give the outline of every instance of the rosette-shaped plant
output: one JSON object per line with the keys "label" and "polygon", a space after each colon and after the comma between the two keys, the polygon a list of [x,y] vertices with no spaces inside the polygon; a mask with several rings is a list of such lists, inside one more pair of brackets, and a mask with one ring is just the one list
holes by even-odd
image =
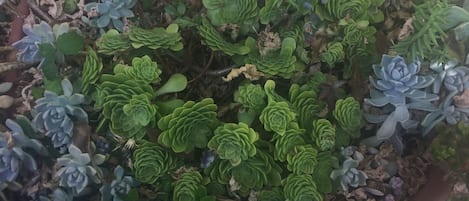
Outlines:
{"label": "rosette-shaped plant", "polygon": [[312,175],[295,174],[291,174],[283,181],[284,185],[283,192],[286,199],[290,201],[301,201],[305,200],[312,201],[322,201],[323,199],[321,195],[317,190],[316,184],[311,176]]}
{"label": "rosette-shaped plant", "polygon": [[341,128],[353,138],[358,138],[360,135],[360,130],[362,123],[362,113],[359,102],[352,97],[349,97],[344,99],[340,99],[336,101],[335,108],[332,113],[337,122]]}
{"label": "rosette-shaped plant", "polygon": [[261,114],[259,118],[261,122],[264,126],[265,130],[274,132],[279,135],[284,135],[291,123],[296,121],[296,113],[292,111],[288,103],[289,102],[270,102],[264,109]]}
{"label": "rosette-shaped plant", "polygon": [[258,139],[259,137],[258,133],[248,126],[247,124],[243,123],[236,124],[232,123],[225,123],[224,125],[219,127],[215,130],[215,134],[210,140],[207,145],[209,149],[215,150],[220,159],[230,160],[231,164],[234,166],[240,165],[241,161],[253,156],[256,154],[256,148],[254,144]]}
{"label": "rosette-shaped plant", "polygon": [[216,116],[217,105],[215,105],[212,98],[206,98],[199,102],[188,101],[182,106],[176,109],[170,114],[161,118],[158,122],[158,126],[162,131],[158,138],[158,142],[167,147],[171,147],[176,152],[191,152],[195,147],[200,148],[205,148],[209,139],[213,134],[213,130],[217,127],[218,123]]}
{"label": "rosette-shaped plant", "polygon": [[26,62],[38,62],[42,59],[38,45],[46,43],[53,44],[55,41],[53,30],[47,22],[41,21],[40,24],[31,25],[26,22],[23,26],[23,32],[27,35],[20,40],[12,44],[12,46],[19,50],[17,55],[19,61]]}
{"label": "rosette-shaped plant", "polygon": [[293,153],[294,153],[294,148],[297,146],[306,145],[305,141],[303,137],[304,131],[305,133],[304,129],[293,128],[289,128],[285,133],[285,135],[281,136],[280,136],[276,139],[274,153],[274,158],[279,161],[283,162],[287,160],[287,156]]}
{"label": "rosette-shaped plant", "polygon": [[249,25],[254,21],[258,14],[257,0],[203,0],[202,2],[204,6],[207,10],[207,14],[211,21],[213,25],[218,26],[225,24],[245,24]]}
{"label": "rosette-shaped plant", "polygon": [[100,0],[100,3],[93,2],[89,3],[84,6],[84,10],[88,13],[89,18],[85,17],[82,18],[84,21],[93,26],[101,28],[106,28],[112,21],[113,27],[122,32],[124,27],[124,24],[121,19],[126,18],[133,17],[134,14],[131,9],[137,1],[135,0]]}
{"label": "rosette-shaped plant", "polygon": [[103,68],[103,64],[101,60],[93,49],[89,48],[88,51],[85,61],[83,65],[82,76],[82,85],[81,89],[84,94],[90,94],[95,84],[98,80],[101,72]]}
{"label": "rosette-shaped plant", "polygon": [[81,94],[72,94],[73,90],[72,85],[69,80],[65,79],[61,81],[64,94],[60,96],[53,92],[45,90],[44,97],[37,100],[36,101],[35,111],[37,112],[33,120],[33,126],[47,133],[45,135],[51,137],[54,147],[66,147],[70,144],[73,133],[73,129],[74,125],[73,120],[77,120],[81,122],[88,122],[88,118],[87,114],[79,105],[84,102],[84,96]]}
{"label": "rosette-shaped plant", "polygon": [[330,150],[330,149],[334,148],[335,145],[336,131],[333,125],[326,119],[319,119],[313,122],[313,130],[311,134],[313,136],[311,136],[314,142],[315,141],[317,147],[322,151]]}
{"label": "rosette-shaped plant", "polygon": [[133,178],[134,177],[128,176],[124,176],[124,170],[119,164],[114,170],[114,178],[111,183],[106,184],[104,185],[100,188],[101,196],[101,201],[122,201],[121,197],[120,196],[128,194],[132,186],[134,186],[136,183]]}
{"label": "rosette-shaped plant", "polygon": [[171,155],[161,147],[153,143],[143,140],[138,142],[137,146],[133,154],[134,168],[135,178],[139,181],[143,183],[149,184],[153,184],[162,176],[166,174],[170,171],[177,167],[177,160]]}
{"label": "rosette-shaped plant", "polygon": [[165,49],[169,49],[173,51],[180,51],[183,47],[182,38],[178,32],[179,28],[177,24],[170,24],[166,29],[159,27],[154,28],[150,30],[137,27],[131,27],[129,34],[129,39],[131,40],[133,48],[139,48],[143,46],[147,47],[151,49],[158,49],[162,48]]}
{"label": "rosette-shaped plant", "polygon": [[288,164],[287,169],[292,172],[296,174],[311,174],[313,173],[315,168],[318,163],[317,157],[318,155],[318,151],[310,145],[305,145],[303,146],[296,146],[294,149],[294,154],[290,155],[287,155],[287,160]]}
{"label": "rosette-shaped plant", "polygon": [[180,179],[179,179],[174,183],[173,198],[172,200],[177,201],[195,201],[202,200],[211,201],[216,198],[207,196],[207,191],[204,185],[204,181],[202,175],[197,171],[193,170],[189,170],[181,175]]}
{"label": "rosette-shaped plant", "polygon": [[116,65],[114,69],[115,74],[116,73],[122,73],[120,72],[127,74],[130,78],[135,80],[140,81],[146,84],[154,83],[158,83],[161,79],[160,80],[160,76],[162,72],[160,68],[158,66],[156,62],[152,61],[152,59],[148,56],[146,55],[142,57],[134,57],[132,60],[132,67],[127,66],[123,65]]}
{"label": "rosette-shaped plant", "polygon": [[151,104],[149,98],[144,94],[140,95],[133,95],[128,104],[125,104],[122,109],[123,109],[123,113],[132,121],[131,124],[136,125],[141,127],[145,127],[146,125],[150,124],[151,121],[155,119],[154,117],[156,114],[157,107],[156,106]]}
{"label": "rosette-shaped plant", "polygon": [[334,67],[334,64],[341,62],[344,60],[345,56],[344,48],[341,42],[332,42],[328,44],[326,49],[325,51],[321,53],[321,60],[329,65],[329,67]]}
{"label": "rosette-shaped plant", "polygon": [[56,172],[55,176],[59,179],[59,186],[71,188],[73,190],[73,194],[76,195],[83,191],[87,185],[91,183],[90,180],[95,183],[101,183],[100,178],[98,178],[98,170],[90,164],[92,163],[89,153],[82,153],[79,148],[72,144],[68,148],[69,154],[64,155],[57,159],[57,163],[61,168]]}
{"label": "rosette-shaped plant", "polygon": [[37,170],[37,166],[36,162],[32,156],[22,149],[31,148],[38,153],[42,155],[47,155],[47,150],[40,142],[36,140],[30,139],[24,134],[23,129],[20,125],[11,119],[7,119],[5,124],[9,131],[5,132],[0,132],[0,156],[3,160],[0,160],[0,183],[6,182],[10,182],[14,181],[17,177],[20,171],[24,168],[29,171],[33,171]]}
{"label": "rosette-shaped plant", "polygon": [[[370,82],[376,90],[371,90],[371,99],[365,99],[365,102],[373,106],[380,107],[390,104],[394,106],[395,110],[385,118],[374,118],[379,120],[384,121],[381,127],[377,132],[376,140],[384,140],[390,138],[394,133],[398,122],[407,129],[409,126],[416,125],[411,123],[408,109],[412,107],[420,109],[426,109],[422,105],[428,105],[430,101],[437,100],[439,96],[420,90],[421,89],[427,87],[435,80],[430,75],[426,76],[421,76],[417,74],[420,69],[420,63],[418,60],[410,64],[406,64],[403,58],[399,56],[392,57],[387,55],[383,55],[380,67],[374,64],[373,68],[378,80],[376,80],[370,77]],[[409,106],[408,102],[417,102],[420,104],[414,104]],[[366,119],[369,121],[374,121],[371,119]]]}
{"label": "rosette-shaped plant", "polygon": [[278,188],[275,188],[271,190],[264,190],[260,192],[257,198],[258,201],[285,201],[282,190]]}
{"label": "rosette-shaped plant", "polygon": [[247,109],[256,113],[260,113],[262,110],[266,105],[266,95],[263,89],[260,85],[256,84],[248,83],[246,83],[239,86],[237,91],[234,94],[234,100],[237,102],[242,104]]}
{"label": "rosette-shaped plant", "polygon": [[131,47],[131,43],[128,37],[125,36],[121,34],[116,30],[115,29],[111,29],[105,33],[97,40],[96,44],[98,48],[98,52],[101,53],[108,55],[113,55],[117,53],[125,51]]}
{"label": "rosette-shaped plant", "polygon": [[202,24],[198,27],[199,33],[203,40],[205,44],[213,50],[215,51],[219,50],[223,52],[228,55],[232,56],[236,54],[239,55],[244,55],[248,53],[249,53],[250,49],[247,47],[240,44],[233,44],[226,41],[222,36],[210,23],[207,19],[203,19]]}
{"label": "rosette-shaped plant", "polygon": [[434,63],[430,65],[430,68],[439,73],[435,80],[433,87],[433,93],[439,93],[442,84],[450,93],[452,95],[463,92],[467,88],[469,87],[469,68],[464,66],[457,66],[457,61],[451,60],[445,64],[439,63]]}
{"label": "rosette-shaped plant", "polygon": [[298,115],[298,123],[300,127],[306,129],[308,133],[312,126],[311,122],[316,118],[321,109],[321,105],[318,101],[318,99],[315,91],[306,89],[306,87],[301,87],[296,84],[292,84],[289,91],[290,101]]}
{"label": "rosette-shaped plant", "polygon": [[341,186],[344,191],[348,191],[349,186],[354,187],[362,186],[366,185],[366,179],[368,178],[365,172],[362,171],[357,169],[359,164],[359,161],[349,157],[343,163],[341,168],[336,170],[333,170],[330,176],[330,178],[334,179],[339,179],[340,181]]}

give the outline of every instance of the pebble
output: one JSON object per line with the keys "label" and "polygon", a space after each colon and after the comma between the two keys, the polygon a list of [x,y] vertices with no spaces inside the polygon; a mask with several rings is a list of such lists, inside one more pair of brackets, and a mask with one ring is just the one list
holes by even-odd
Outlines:
{"label": "pebble", "polygon": [[10,90],[13,85],[13,83],[9,82],[2,82],[4,83],[0,83],[0,94],[2,94]]}
{"label": "pebble", "polygon": [[0,108],[5,109],[6,109],[12,106],[15,100],[13,97],[6,95],[1,95],[0,98]]}

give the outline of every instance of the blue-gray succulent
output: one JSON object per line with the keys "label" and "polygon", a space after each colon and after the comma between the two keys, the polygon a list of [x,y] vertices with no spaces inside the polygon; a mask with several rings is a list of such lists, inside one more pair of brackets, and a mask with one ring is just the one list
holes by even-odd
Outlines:
{"label": "blue-gray succulent", "polygon": [[433,87],[433,93],[437,94],[440,90],[442,85],[450,92],[454,92],[461,93],[465,88],[469,87],[469,68],[464,66],[457,66],[458,62],[454,60],[451,60],[445,63],[432,63],[430,66],[431,69],[438,73],[435,80]]}
{"label": "blue-gray succulent", "polygon": [[59,179],[59,186],[71,188],[74,195],[78,194],[84,190],[86,186],[92,182],[96,183],[100,183],[98,171],[92,162],[90,155],[87,153],[82,153],[80,149],[75,146],[76,145],[71,144],[68,148],[68,154],[64,155],[57,159],[57,163],[61,168],[56,172],[55,176]]}
{"label": "blue-gray succulent", "polygon": [[392,105],[394,108],[389,115],[371,116],[367,115],[367,120],[373,123],[378,123],[383,122],[381,127],[378,129],[377,134],[374,138],[378,141],[388,139],[395,134],[397,123],[400,123],[403,128],[407,129],[414,128],[418,125],[417,121],[411,120],[410,116],[409,109],[415,109],[427,111],[434,111],[435,107],[429,102],[440,99],[437,95],[422,90],[431,85],[434,79],[431,75],[423,76],[417,74],[420,70],[420,63],[418,59],[415,59],[414,63],[407,64],[403,58],[399,56],[395,56],[383,55],[382,60],[380,65],[373,65],[373,69],[377,79],[370,77],[370,83],[375,88],[370,90],[371,99],[365,99],[365,102],[373,106],[382,107]]}
{"label": "blue-gray succulent", "polygon": [[354,159],[350,157],[348,157],[343,163],[342,167],[339,169],[333,170],[330,175],[330,178],[334,179],[340,179],[340,182],[341,186],[344,191],[348,191],[349,187],[353,187],[364,186],[366,185],[366,179],[368,178],[365,172],[362,171],[357,169],[358,166],[360,161]]}
{"label": "blue-gray succulent", "polygon": [[52,195],[53,199],[52,200],[48,197],[43,196],[39,196],[39,201],[73,201],[73,195],[68,191],[61,188],[56,188],[53,193]]}
{"label": "blue-gray succulent", "polygon": [[72,121],[77,120],[83,122],[88,122],[88,117],[86,112],[79,106],[84,100],[84,96],[81,94],[73,94],[73,90],[72,85],[69,80],[65,79],[62,82],[62,86],[64,94],[60,96],[53,92],[45,90],[44,97],[36,100],[36,104],[35,109],[37,113],[32,121],[35,128],[44,131],[46,136],[50,137],[55,148],[65,148],[70,145],[73,133],[73,129],[74,125]]}
{"label": "blue-gray succulent", "polygon": [[137,184],[136,183],[132,176],[124,176],[124,170],[121,166],[117,166],[114,170],[114,177],[113,181],[109,184],[107,184],[103,185],[100,189],[101,195],[101,200],[104,201],[122,201],[121,197],[120,196],[128,194],[131,188],[132,187]]}
{"label": "blue-gray succulent", "polygon": [[25,168],[30,171],[34,171],[38,168],[36,162],[32,156],[28,153],[23,150],[25,148],[31,148],[38,153],[42,155],[47,155],[47,150],[39,141],[29,138],[25,135],[21,126],[11,119],[7,119],[5,123],[9,130],[10,131],[4,132],[0,132],[0,158],[1,156],[0,165],[0,183],[6,182],[10,182],[14,181],[17,177],[21,169]]}
{"label": "blue-gray succulent", "polygon": [[38,62],[42,60],[39,48],[39,44],[49,43],[51,44],[55,42],[55,39],[53,31],[51,27],[47,22],[41,21],[40,24],[36,24],[32,25],[28,24],[23,25],[23,32],[27,35],[20,40],[11,45],[17,49],[18,49],[18,60],[24,62]]}
{"label": "blue-gray succulent", "polygon": [[126,18],[133,17],[134,13],[130,10],[135,4],[137,0],[101,0],[101,2],[99,3],[94,2],[86,4],[83,9],[88,13],[89,18],[85,17],[82,18],[83,20],[92,26],[103,28],[107,27],[111,22],[116,29],[122,32],[124,27],[124,23],[122,22],[122,18]]}

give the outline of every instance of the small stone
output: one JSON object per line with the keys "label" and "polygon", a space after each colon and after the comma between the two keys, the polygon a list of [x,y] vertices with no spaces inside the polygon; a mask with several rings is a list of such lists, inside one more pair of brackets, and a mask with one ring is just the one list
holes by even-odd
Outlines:
{"label": "small stone", "polygon": [[15,100],[15,99],[10,96],[6,95],[1,95],[0,98],[0,108],[5,109],[6,109],[12,106]]}
{"label": "small stone", "polygon": [[4,83],[0,83],[0,94],[2,94],[10,90],[13,85],[13,83],[9,82],[2,82]]}

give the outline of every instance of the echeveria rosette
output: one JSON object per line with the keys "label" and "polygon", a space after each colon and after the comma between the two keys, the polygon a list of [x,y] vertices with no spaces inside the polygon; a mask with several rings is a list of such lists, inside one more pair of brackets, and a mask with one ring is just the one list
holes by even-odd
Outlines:
{"label": "echeveria rosette", "polygon": [[256,154],[256,147],[254,144],[259,138],[259,134],[247,125],[248,124],[242,123],[237,124],[231,123],[225,123],[224,125],[219,127],[214,131],[215,135],[211,138],[207,145],[209,149],[215,150],[220,159],[230,160],[231,164],[234,166],[240,165],[241,161],[248,159]]}
{"label": "echeveria rosette", "polygon": [[431,130],[433,128],[440,122],[444,120],[450,125],[454,125],[460,122],[469,122],[469,108],[461,108],[454,104],[453,97],[456,91],[452,93],[453,96],[449,95],[446,98],[439,106],[437,110],[433,111],[425,116],[420,125],[424,128],[423,131],[423,135],[427,135]]}
{"label": "echeveria rosette", "polygon": [[179,179],[174,182],[173,199],[175,201],[190,201],[205,200],[209,201],[216,199],[211,197],[206,196],[207,192],[206,188],[204,184],[204,179],[198,171],[194,170],[189,170],[189,171],[182,173]]}
{"label": "echeveria rosette", "polygon": [[358,138],[360,135],[360,130],[362,123],[362,113],[359,102],[352,97],[349,97],[344,99],[340,99],[336,101],[335,108],[332,113],[334,117],[338,123],[341,128],[353,138]]}
{"label": "echeveria rosette", "polygon": [[59,178],[59,186],[71,188],[73,190],[73,194],[76,195],[80,193],[92,182],[97,183],[101,182],[98,176],[98,172],[96,168],[91,165],[92,163],[90,155],[87,153],[82,153],[79,148],[72,144],[68,148],[69,154],[64,155],[57,159],[57,163],[61,168],[56,172],[55,177]]}
{"label": "echeveria rosette", "polygon": [[23,129],[20,125],[11,119],[7,119],[5,124],[9,131],[4,132],[0,132],[0,158],[1,156],[0,165],[0,183],[5,182],[13,182],[17,177],[20,171],[24,168],[29,171],[33,171],[37,170],[37,165],[35,159],[28,153],[22,150],[26,148],[30,148],[38,153],[42,155],[47,155],[47,150],[38,140],[30,139],[24,134]]}
{"label": "echeveria rosette", "polygon": [[99,0],[102,2],[98,3],[94,2],[86,4],[84,7],[84,11],[88,13],[89,18],[85,17],[82,18],[84,21],[93,26],[101,28],[105,28],[112,22],[113,26],[118,30],[122,32],[124,28],[124,24],[121,19],[135,16],[131,9],[137,1],[135,0]]}
{"label": "echeveria rosette", "polygon": [[292,84],[289,91],[290,101],[294,108],[294,109],[298,115],[297,117],[299,126],[309,131],[312,127],[311,123],[317,116],[320,112],[321,108],[321,104],[318,100],[316,92],[306,87],[302,87],[296,84]]}
{"label": "echeveria rosette", "polygon": [[291,123],[296,121],[296,113],[292,111],[288,103],[286,102],[270,102],[264,109],[261,114],[259,118],[261,122],[264,126],[265,130],[274,132],[279,135],[284,135],[288,128]]}
{"label": "echeveria rosette", "polygon": [[44,43],[53,44],[55,41],[55,37],[52,29],[50,25],[45,21],[41,21],[40,24],[31,25],[26,22],[23,26],[23,32],[27,35],[20,40],[12,44],[13,47],[19,50],[17,55],[19,61],[31,63],[41,61],[42,59],[39,48],[39,45]]}
{"label": "echeveria rosette", "polygon": [[296,146],[294,149],[294,154],[288,155],[287,156],[287,163],[288,161],[287,169],[292,172],[296,174],[311,174],[313,173],[315,168],[318,163],[317,157],[318,155],[318,151],[310,145],[305,145],[303,146]]}
{"label": "echeveria rosette", "polygon": [[131,43],[128,37],[121,34],[116,30],[115,29],[111,29],[105,33],[97,40],[96,44],[98,48],[98,52],[104,54],[108,55],[112,55],[125,51],[131,47]]}
{"label": "echeveria rosette", "polygon": [[101,201],[122,201],[121,197],[119,196],[126,195],[130,192],[130,191],[132,187],[136,185],[136,181],[134,181],[133,177],[129,176],[124,176],[124,170],[119,164],[114,170],[114,178],[111,183],[104,184],[100,189],[101,195]]}
{"label": "echeveria rosette", "polygon": [[290,201],[301,201],[305,200],[312,201],[322,201],[323,199],[321,194],[317,191],[317,187],[311,175],[305,174],[290,174],[283,182],[283,193],[286,199]]}
{"label": "echeveria rosette", "polygon": [[166,174],[171,170],[177,168],[178,162],[170,153],[158,145],[144,140],[142,140],[137,142],[137,146],[133,154],[133,163],[134,167],[133,171],[137,180],[143,183],[150,184],[156,183],[159,178]]}
{"label": "echeveria rosette", "polygon": [[342,189],[347,192],[349,188],[350,187],[366,186],[366,179],[368,178],[365,172],[362,171],[357,169],[359,164],[359,161],[352,158],[347,158],[343,163],[341,168],[333,171],[332,172],[330,176],[331,179],[339,179]]}
{"label": "echeveria rosette", "polygon": [[173,51],[180,51],[183,47],[182,38],[179,32],[178,33],[179,28],[177,24],[170,24],[166,29],[158,27],[151,29],[145,29],[137,27],[131,27],[129,34],[129,38],[134,48],[139,48],[144,46],[153,49],[169,49]]}
{"label": "echeveria rosette", "polygon": [[290,128],[284,133],[286,134],[282,136],[278,136],[278,137],[275,142],[274,156],[275,160],[277,160],[283,162],[287,160],[287,156],[293,153],[294,153],[294,148],[297,146],[305,145],[304,134],[305,130],[304,129],[294,128]]}
{"label": "echeveria rosette", "polygon": [[234,94],[234,100],[239,103],[240,103],[246,108],[255,112],[256,113],[260,113],[262,110],[266,105],[266,95],[263,89],[260,85],[256,84],[248,83],[246,83],[239,86],[237,91]]}
{"label": "echeveria rosette", "polygon": [[205,148],[210,138],[213,134],[212,132],[219,125],[216,115],[217,106],[211,98],[205,98],[199,102],[189,101],[182,106],[175,109],[172,113],[161,118],[158,122],[158,126],[162,132],[161,133],[158,138],[158,143],[170,148],[177,153],[192,151],[195,147],[200,148]]}
{"label": "echeveria rosette", "polygon": [[318,148],[322,151],[330,150],[334,148],[335,145],[336,133],[335,127],[326,119],[319,119],[313,122],[313,129],[311,135],[312,138]]}

